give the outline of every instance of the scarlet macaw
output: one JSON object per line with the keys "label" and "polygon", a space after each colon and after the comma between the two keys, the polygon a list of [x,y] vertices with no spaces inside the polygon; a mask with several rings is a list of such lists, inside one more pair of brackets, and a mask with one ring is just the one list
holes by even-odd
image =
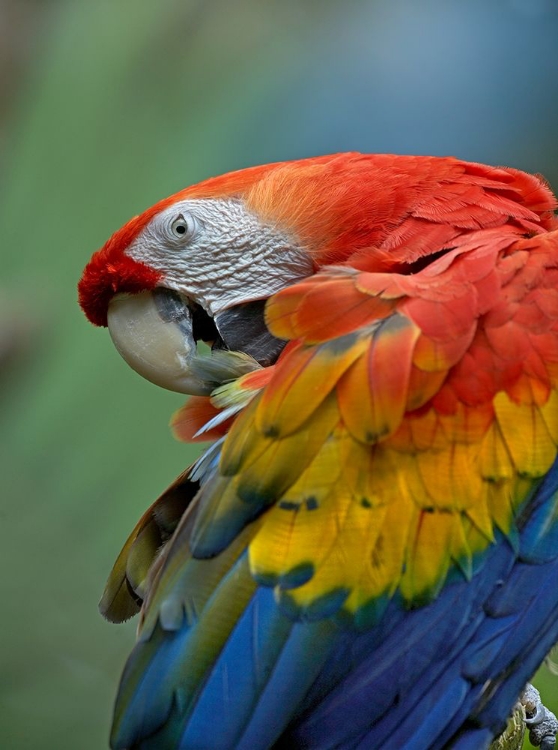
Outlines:
{"label": "scarlet macaw", "polygon": [[[483,748],[501,731],[518,695],[558,638],[558,247],[557,201],[541,178],[518,171],[441,158],[347,153],[251,168],[204,181],[159,202],[116,232],[88,264],[79,285],[80,304],[92,323],[108,327],[118,349],[137,371],[165,387],[195,395],[173,420],[181,438],[216,440],[141,518],[117,561],[100,606],[107,619],[121,622],[142,608],[138,640],[125,668],[116,705],[112,748],[255,750],[270,748]],[[213,344],[211,355],[196,352],[200,338]]]}

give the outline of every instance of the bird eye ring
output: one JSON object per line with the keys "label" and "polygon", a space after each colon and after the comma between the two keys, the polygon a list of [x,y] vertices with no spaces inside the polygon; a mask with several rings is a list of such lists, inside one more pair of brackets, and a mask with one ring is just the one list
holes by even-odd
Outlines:
{"label": "bird eye ring", "polygon": [[195,230],[195,220],[191,217],[187,218],[181,213],[173,220],[170,226],[170,230],[174,238],[182,240],[189,239],[193,234]]}

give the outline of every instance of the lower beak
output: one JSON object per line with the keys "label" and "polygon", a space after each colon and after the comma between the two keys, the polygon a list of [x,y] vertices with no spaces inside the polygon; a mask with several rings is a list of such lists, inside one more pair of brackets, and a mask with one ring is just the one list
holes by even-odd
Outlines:
{"label": "lower beak", "polygon": [[192,312],[187,303],[180,295],[165,289],[151,291],[134,294],[118,294],[111,300],[108,310],[108,327],[112,340],[120,354],[133,369],[148,380],[166,389],[192,395],[209,395],[216,385],[214,381],[206,381],[193,371],[196,361],[204,358],[198,356],[193,331]]}

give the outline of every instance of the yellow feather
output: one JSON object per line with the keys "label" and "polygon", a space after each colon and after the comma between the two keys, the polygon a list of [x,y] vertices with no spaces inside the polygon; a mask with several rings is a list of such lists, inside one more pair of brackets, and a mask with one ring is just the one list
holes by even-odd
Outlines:
{"label": "yellow feather", "polygon": [[442,585],[446,577],[450,562],[450,551],[455,551],[455,546],[453,542],[456,514],[452,512],[423,512],[420,516],[415,538],[410,541],[407,552],[406,568],[401,580],[400,588],[403,595],[407,601],[418,602],[431,597]]}
{"label": "yellow feather", "polygon": [[511,457],[504,439],[498,422],[494,421],[487,431],[482,441],[479,453],[478,463],[481,476],[485,479],[494,481],[513,478],[515,471]]}
{"label": "yellow feather", "polygon": [[332,433],[339,419],[335,395],[330,393],[315,412],[312,420],[302,428],[286,437],[274,439],[262,436],[245,452],[238,490],[241,497],[248,499],[253,496],[269,496],[270,500],[278,500],[290,486],[296,482],[302,473],[312,462]]}
{"label": "yellow feather", "polygon": [[469,505],[465,512],[466,516],[473,525],[468,534],[468,545],[473,552],[486,548],[488,542],[494,542],[494,524],[489,507],[489,496],[492,490],[492,483],[484,481],[482,485],[482,492],[475,498],[475,502]]}
{"label": "yellow feather", "polygon": [[513,480],[504,480],[497,482],[492,482],[487,485],[487,502],[488,512],[491,519],[493,527],[498,527],[505,535],[509,534],[514,518],[514,501],[517,497],[517,493],[514,493],[514,486],[517,482]]}
{"label": "yellow feather", "polygon": [[478,445],[469,445],[457,443],[451,443],[444,451],[438,452],[430,451],[417,454],[417,464],[425,490],[425,497],[420,507],[427,507],[431,505],[439,509],[456,510],[463,510],[475,503],[475,499],[482,491],[482,480],[475,465],[478,449]]}
{"label": "yellow feather", "polygon": [[220,462],[220,472],[228,477],[237,473],[245,462],[248,455],[253,460],[265,450],[268,444],[253,428],[254,415],[257,407],[257,396],[236,419],[228,435],[223,447]]}
{"label": "yellow feather", "polygon": [[[369,552],[369,578],[367,585],[363,586],[364,593],[369,597],[378,596],[384,594],[392,595],[398,585],[403,571],[406,548],[413,536],[418,518],[418,511],[409,494],[404,492],[399,494],[397,502],[391,502],[386,509],[380,534],[374,539],[374,543]],[[406,523],[400,523],[402,518],[406,519]],[[393,493],[397,493],[397,485]]]}
{"label": "yellow feather", "polygon": [[[532,477],[541,477],[548,471],[556,456],[556,445],[550,434],[539,408],[533,403],[524,403],[518,404],[512,401],[505,392],[499,392],[494,399],[495,412],[505,441],[513,460],[516,469],[519,473]],[[555,408],[553,402],[551,409]]]}
{"label": "yellow feather", "polygon": [[550,435],[555,444],[558,444],[558,391],[555,389],[550,392],[547,402],[539,407],[541,415],[544,421]]}
{"label": "yellow feather", "polygon": [[446,445],[447,439],[442,429],[438,414],[434,409],[429,409],[427,412],[419,416],[409,416],[408,421],[412,436],[412,446],[420,451],[426,450],[432,448],[441,448]]}
{"label": "yellow feather", "polygon": [[251,544],[250,557],[253,572],[261,577],[276,578],[303,564],[311,564],[317,568],[337,538],[339,519],[345,512],[351,499],[348,493],[343,493],[344,482],[339,480],[344,464],[341,454],[342,437],[332,435],[324,443],[313,461],[284,493],[267,516],[261,531]]}
{"label": "yellow feather", "polygon": [[461,513],[454,516],[454,531],[450,553],[452,558],[459,566],[459,567],[468,580],[472,577],[472,552],[466,530],[470,527],[470,522],[464,514]]}
{"label": "yellow feather", "polygon": [[[346,549],[340,533],[348,513],[352,498],[346,493],[334,492],[329,503],[324,504],[324,511],[309,524],[304,523],[299,527],[300,539],[299,547],[303,550],[310,541],[310,547],[315,544],[314,551],[316,568],[313,577],[306,583],[290,591],[290,596],[297,607],[305,608],[310,606],[317,600],[322,599],[339,589],[348,589],[353,585],[354,581],[351,575],[350,567],[355,558],[355,548]],[[250,551],[252,564],[257,564],[251,547]],[[306,521],[311,511],[306,511],[306,517],[302,516],[301,520]]]}

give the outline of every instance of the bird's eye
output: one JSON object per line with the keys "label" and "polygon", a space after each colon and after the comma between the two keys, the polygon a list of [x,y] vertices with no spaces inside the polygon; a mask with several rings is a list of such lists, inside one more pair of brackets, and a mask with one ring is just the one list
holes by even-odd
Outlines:
{"label": "bird's eye", "polygon": [[172,222],[170,226],[171,233],[175,238],[183,240],[192,236],[195,229],[195,223],[192,217],[185,217],[184,214],[179,214]]}

